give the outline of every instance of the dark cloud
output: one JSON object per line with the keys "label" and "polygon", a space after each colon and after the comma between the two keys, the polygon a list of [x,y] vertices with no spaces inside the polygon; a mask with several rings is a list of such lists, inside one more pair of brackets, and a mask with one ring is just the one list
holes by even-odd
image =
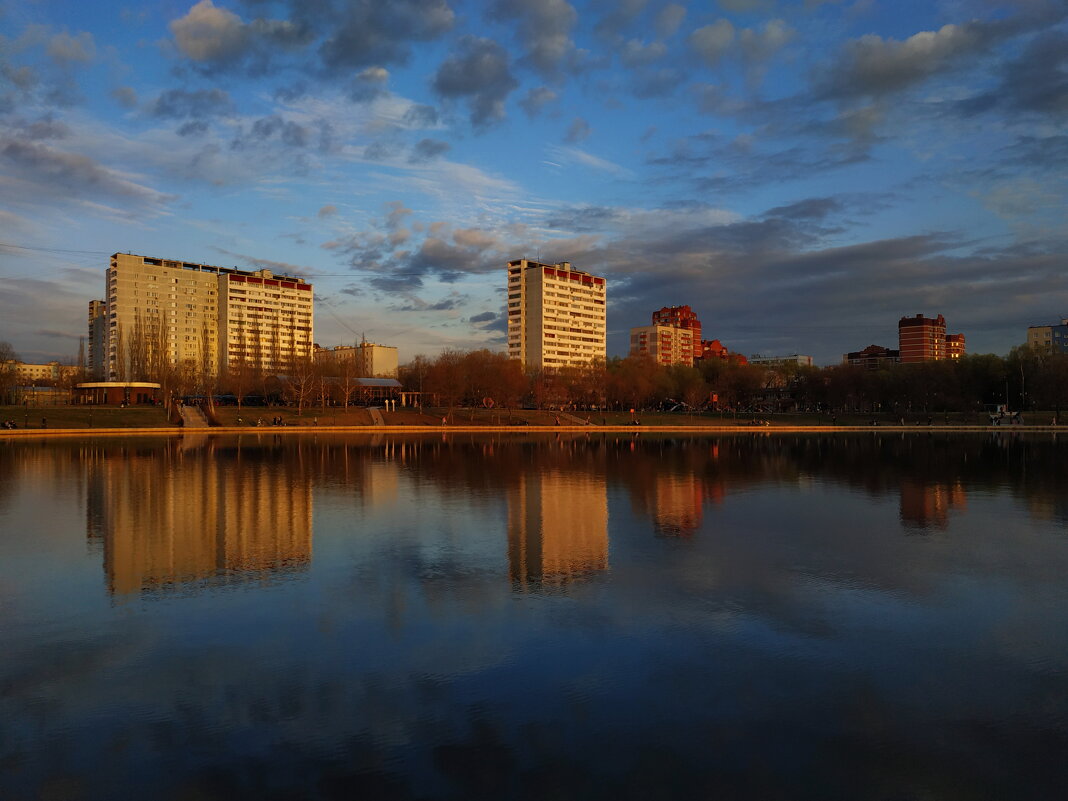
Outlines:
{"label": "dark cloud", "polygon": [[175,89],[161,93],[150,107],[150,113],[157,117],[176,119],[201,119],[228,114],[234,109],[229,93],[219,89],[190,91]]}
{"label": "dark cloud", "polygon": [[588,207],[570,208],[562,210],[547,218],[544,223],[548,228],[582,232],[597,231],[602,230],[616,221],[621,217],[618,209],[603,207]]}
{"label": "dark cloud", "polygon": [[538,116],[544,107],[550,103],[554,102],[557,98],[557,93],[545,86],[532,88],[528,91],[519,102],[519,104],[530,118]]}
{"label": "dark cloud", "polygon": [[433,82],[434,90],[446,99],[464,99],[469,105],[471,122],[477,128],[484,128],[500,121],[505,117],[504,103],[509,93],[519,85],[510,72],[507,53],[499,44],[488,39],[466,36],[459,44],[457,49],[439,68]]}
{"label": "dark cloud", "polygon": [[955,69],[989,50],[994,43],[1015,31],[1015,26],[1005,22],[972,21],[958,25],[949,24],[936,31],[923,31],[901,41],[870,34],[848,42],[836,56],[822,68],[815,81],[817,96],[824,99],[849,99],[861,97],[877,97],[897,93],[945,72]]}
{"label": "dark cloud", "polygon": [[821,220],[834,213],[841,211],[843,205],[841,199],[830,197],[810,198],[770,209],[765,213],[764,218],[776,217],[799,221],[814,220]]}
{"label": "dark cloud", "polygon": [[691,33],[688,40],[691,48],[705,63],[711,66],[717,66],[730,50],[734,43],[735,37],[735,29],[732,23],[726,19],[720,19],[714,23],[697,29]]}
{"label": "dark cloud", "polygon": [[451,149],[451,145],[447,142],[425,138],[416,143],[413,147],[408,159],[409,163],[424,163],[435,159],[445,154]]}
{"label": "dark cloud", "polygon": [[640,98],[653,98],[670,96],[680,86],[685,82],[685,74],[676,68],[665,67],[657,69],[638,69],[631,76],[631,91],[634,96]]}
{"label": "dark cloud", "polygon": [[302,148],[308,146],[311,136],[308,128],[292,121],[283,119],[277,115],[272,115],[255,121],[247,133],[242,130],[231,143],[232,148],[239,149],[261,145],[272,141],[278,142],[287,147]]}
{"label": "dark cloud", "polygon": [[474,315],[469,318],[469,323],[483,323],[495,320],[498,315],[493,312],[485,312]]}
{"label": "dark cloud", "polygon": [[391,0],[385,3],[378,0],[350,0],[340,6],[330,24],[331,33],[321,46],[319,52],[323,64],[328,70],[339,71],[355,68],[407,62],[412,42],[433,40],[448,32],[454,24],[454,12],[444,0]]}
{"label": "dark cloud", "polygon": [[71,134],[71,129],[67,125],[50,114],[48,114],[32,122],[23,122],[16,125],[22,135],[32,140],[56,140],[68,138]]}
{"label": "dark cloud", "polygon": [[522,61],[548,80],[559,79],[563,68],[573,65],[575,46],[571,38],[571,31],[577,20],[577,13],[572,5],[565,0],[497,0],[490,9],[489,16],[493,20],[515,26],[524,51]]}
{"label": "dark cloud", "polygon": [[12,138],[0,138],[0,160],[9,167],[10,173],[27,181],[36,190],[44,194],[71,200],[84,196],[97,199],[102,195],[134,202],[141,210],[157,208],[170,199],[165,195],[133,182],[109,168],[81,154],[65,152],[45,145]]}
{"label": "dark cloud", "polygon": [[564,137],[564,141],[570,143],[578,143],[588,138],[593,131],[587,120],[580,117],[576,117],[569,126]]}
{"label": "dark cloud", "polygon": [[613,0],[603,5],[609,9],[595,24],[594,30],[597,35],[611,41],[616,39],[626,30],[631,27],[647,5],[648,0]]}
{"label": "dark cloud", "polygon": [[403,120],[404,124],[413,128],[431,128],[437,126],[439,119],[437,111],[433,106],[418,104],[414,104],[407,109],[404,115]]}
{"label": "dark cloud", "polygon": [[334,216],[337,214],[338,210],[336,206],[332,204],[328,204],[321,207],[317,213],[318,218],[326,218]]}
{"label": "dark cloud", "polygon": [[412,311],[416,312],[433,311],[451,311],[462,307],[467,300],[466,296],[452,295],[434,303],[429,303],[416,299],[404,305],[396,305],[389,307],[393,311]]}
{"label": "dark cloud", "polygon": [[178,135],[184,137],[197,136],[201,136],[205,134],[209,131],[209,126],[204,120],[192,120],[181,125],[176,131]]}
{"label": "dark cloud", "polygon": [[364,158],[370,161],[386,161],[398,155],[401,149],[400,143],[388,141],[378,141],[370,144],[365,147],[363,153]]}
{"label": "dark cloud", "polygon": [[1034,38],[1017,58],[1006,62],[999,67],[1000,84],[991,90],[977,95],[959,104],[961,111],[967,115],[996,111],[1034,113],[1056,117],[1068,117],[1068,33],[1061,31],[1049,31]]}

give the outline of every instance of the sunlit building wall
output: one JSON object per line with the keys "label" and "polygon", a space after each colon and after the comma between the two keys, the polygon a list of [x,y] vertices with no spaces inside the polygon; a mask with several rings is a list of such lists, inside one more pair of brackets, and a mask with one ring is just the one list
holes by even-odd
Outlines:
{"label": "sunlit building wall", "polygon": [[525,259],[508,262],[507,304],[508,312],[508,351],[510,358],[520,360],[524,366],[554,368],[583,365],[606,357],[606,279],[572,268],[569,261],[551,265]]}

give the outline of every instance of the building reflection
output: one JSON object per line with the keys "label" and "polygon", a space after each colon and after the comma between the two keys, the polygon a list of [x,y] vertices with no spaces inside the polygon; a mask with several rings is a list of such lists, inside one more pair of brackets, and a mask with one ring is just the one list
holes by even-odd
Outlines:
{"label": "building reflection", "polygon": [[528,590],[561,585],[608,568],[608,509],[606,480],[602,474],[571,472],[553,470],[542,473],[531,471],[520,474],[516,485],[508,491],[508,553],[510,578],[515,589]]}
{"label": "building reflection", "polygon": [[656,478],[652,490],[652,507],[651,511],[654,530],[658,536],[690,537],[700,528],[703,518],[704,487],[699,477],[692,474],[661,475]]}
{"label": "building reflection", "polygon": [[951,509],[962,510],[966,509],[966,494],[963,484],[958,481],[951,483],[926,483],[905,478],[900,481],[900,518],[905,525],[922,529],[933,528],[944,530],[948,527],[948,516]]}
{"label": "building reflection", "polygon": [[279,571],[304,569],[310,562],[312,551],[312,497],[309,482],[295,480],[269,460],[240,458],[240,454],[194,454],[170,451],[148,455],[108,453],[92,463],[88,473],[87,520],[89,539],[102,540],[108,589],[114,596],[166,589],[211,578],[224,581],[257,579]]}

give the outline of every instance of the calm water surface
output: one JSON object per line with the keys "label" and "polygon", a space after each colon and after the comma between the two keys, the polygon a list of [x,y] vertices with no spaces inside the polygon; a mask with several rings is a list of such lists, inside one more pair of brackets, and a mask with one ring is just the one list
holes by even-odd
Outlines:
{"label": "calm water surface", "polygon": [[227,438],[0,442],[0,798],[7,799],[976,799],[1065,798],[1068,779],[1068,442],[1057,437],[894,435],[684,437],[562,436],[307,437],[262,435]]}

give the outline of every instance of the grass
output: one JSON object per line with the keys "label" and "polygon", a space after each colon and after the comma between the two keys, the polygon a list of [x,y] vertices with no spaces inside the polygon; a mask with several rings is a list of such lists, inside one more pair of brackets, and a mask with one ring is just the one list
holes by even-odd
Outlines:
{"label": "grass", "polygon": [[43,406],[8,406],[0,406],[0,421],[14,421],[19,429],[27,428],[36,429],[131,428],[162,428],[171,426],[162,407],[136,406],[121,408],[114,406],[49,405]]}
{"label": "grass", "polygon": [[[642,425],[682,428],[698,426],[749,426],[753,420],[768,421],[769,427],[846,426],[870,426],[873,420],[883,427],[901,425],[902,415],[840,413],[835,415],[808,413],[786,414],[651,412],[628,413],[619,411],[562,413],[549,410],[522,410],[467,408],[426,408],[421,412],[415,409],[400,409],[395,412],[381,412],[385,425],[440,428],[443,415],[452,427],[545,425],[578,425],[575,419],[588,420],[594,426],[630,426],[636,418]],[[158,407],[58,406],[0,406],[0,421],[14,420],[18,428],[42,429],[137,428],[149,429],[170,427],[163,409]],[[221,425],[229,427],[252,427],[260,417],[268,427],[273,418],[280,417],[286,426],[372,427],[372,413],[365,407],[333,408],[310,407],[299,414],[293,407],[216,407],[216,416]],[[944,425],[988,426],[986,413],[905,414],[904,423],[909,426]],[[1029,425],[1049,425],[1053,418],[1053,412],[1026,412],[1024,418]]]}

